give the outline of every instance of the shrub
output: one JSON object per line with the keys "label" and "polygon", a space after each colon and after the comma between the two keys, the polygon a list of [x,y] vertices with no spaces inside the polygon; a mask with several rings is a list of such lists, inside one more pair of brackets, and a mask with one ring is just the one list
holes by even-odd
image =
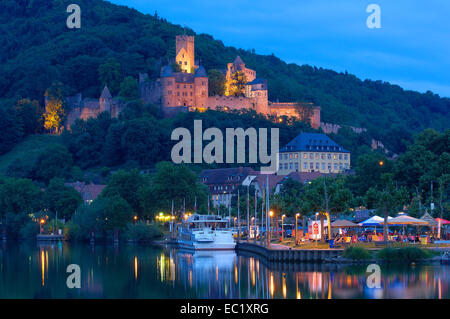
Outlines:
{"label": "shrub", "polygon": [[162,231],[157,225],[153,224],[148,225],[144,222],[139,222],[135,225],[131,223],[127,225],[126,237],[137,242],[146,242],[151,241],[158,238],[162,236]]}
{"label": "shrub", "polygon": [[410,247],[394,248],[388,247],[379,251],[377,256],[381,259],[388,261],[415,261],[428,258],[431,258],[433,254],[430,251],[416,247]]}
{"label": "shrub", "polygon": [[344,251],[343,256],[346,258],[354,260],[358,260],[369,259],[371,256],[370,252],[365,248],[356,246],[348,246]]}

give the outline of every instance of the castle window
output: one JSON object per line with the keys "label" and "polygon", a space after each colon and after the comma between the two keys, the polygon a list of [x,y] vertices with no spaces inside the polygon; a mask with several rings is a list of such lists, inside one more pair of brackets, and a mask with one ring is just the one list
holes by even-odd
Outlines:
{"label": "castle window", "polygon": [[192,93],[191,91],[190,94],[191,98],[193,94]]}
{"label": "castle window", "polygon": [[168,92],[168,95],[171,95],[172,93],[172,91],[170,89]]}
{"label": "castle window", "polygon": [[187,61],[185,61],[184,64],[187,65]]}

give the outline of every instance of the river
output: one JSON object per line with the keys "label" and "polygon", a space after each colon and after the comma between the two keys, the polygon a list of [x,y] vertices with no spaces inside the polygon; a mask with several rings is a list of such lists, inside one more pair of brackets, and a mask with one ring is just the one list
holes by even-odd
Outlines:
{"label": "river", "polygon": [[[0,298],[200,298],[275,298],[310,299],[345,298],[349,299],[362,298],[427,298],[446,299],[450,298],[450,266],[437,264],[429,265],[413,265],[381,266],[381,288],[369,288],[366,283],[367,277],[366,266],[350,266],[319,264],[268,264],[258,257],[228,252],[205,252],[193,253],[165,248],[124,244],[117,246],[62,243],[48,244],[2,242],[0,246]],[[79,265],[81,271],[80,282],[81,288],[68,289],[66,281],[69,274],[66,267],[71,264]]]}

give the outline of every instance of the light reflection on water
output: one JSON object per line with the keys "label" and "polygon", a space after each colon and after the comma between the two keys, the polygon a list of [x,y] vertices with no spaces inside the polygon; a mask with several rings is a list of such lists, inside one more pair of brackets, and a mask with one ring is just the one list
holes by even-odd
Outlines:
{"label": "light reflection on water", "polygon": [[[126,245],[114,246],[99,246],[64,244],[38,245],[34,243],[13,244],[2,243],[0,247],[0,298],[267,298],[318,299],[347,298],[433,298],[448,299],[450,295],[450,267],[438,265],[410,265],[391,267],[382,266],[381,289],[369,289],[366,284],[366,266],[348,266],[309,264],[268,264],[263,260],[253,256],[241,255],[234,252],[198,252],[194,253],[172,249]],[[67,289],[66,284],[67,275],[66,267],[70,264],[78,264],[81,268],[81,289]]]}

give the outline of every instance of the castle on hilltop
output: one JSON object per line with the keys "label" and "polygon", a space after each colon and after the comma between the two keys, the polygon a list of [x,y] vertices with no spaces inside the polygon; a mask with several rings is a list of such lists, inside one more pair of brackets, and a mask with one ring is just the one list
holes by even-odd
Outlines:
{"label": "castle on hilltop", "polygon": [[[272,102],[268,100],[267,80],[258,78],[255,71],[247,67],[241,58],[237,56],[233,63],[227,63],[227,69],[223,71],[225,76],[225,96],[208,96],[208,76],[205,68],[195,61],[195,45],[193,36],[179,35],[176,38],[176,56],[175,61],[179,66],[182,72],[175,72],[170,64],[162,67],[159,78],[155,81],[150,81],[147,74],[140,74],[139,81],[140,95],[145,102],[159,104],[165,116],[171,116],[179,112],[197,111],[204,111],[208,109],[220,109],[227,110],[252,109],[267,116],[271,115],[277,117],[285,116],[301,118],[307,115],[313,128],[320,128],[320,107],[315,106],[311,103],[286,103]],[[230,89],[233,75],[237,71],[242,72],[247,80],[243,94],[239,96],[233,96]]]}
{"label": "castle on hilltop", "polygon": [[[166,117],[173,116],[180,112],[198,111],[202,112],[208,109],[226,110],[234,110],[251,109],[264,115],[279,118],[283,116],[294,117],[304,120],[308,119],[312,127],[316,129],[320,127],[320,116],[321,108],[310,103],[281,102],[272,102],[268,100],[268,93],[267,80],[256,77],[256,71],[246,67],[245,63],[238,55],[233,63],[227,63],[227,69],[222,71],[225,77],[225,95],[208,96],[208,75],[204,67],[195,60],[195,44],[193,36],[179,35],[176,38],[176,53],[174,62],[178,64],[178,72],[169,64],[162,67],[160,71],[160,77],[155,81],[151,81],[146,73],[139,74],[139,86],[140,96],[144,103],[152,103],[160,106],[163,113]],[[64,127],[69,128],[77,118],[86,120],[91,117],[97,117],[101,112],[108,111],[112,117],[117,117],[126,104],[117,98],[113,98],[106,85],[99,99],[83,98],[81,94],[65,98],[70,110]],[[244,75],[245,84],[241,95],[233,95],[231,91],[233,76],[237,71]]]}

